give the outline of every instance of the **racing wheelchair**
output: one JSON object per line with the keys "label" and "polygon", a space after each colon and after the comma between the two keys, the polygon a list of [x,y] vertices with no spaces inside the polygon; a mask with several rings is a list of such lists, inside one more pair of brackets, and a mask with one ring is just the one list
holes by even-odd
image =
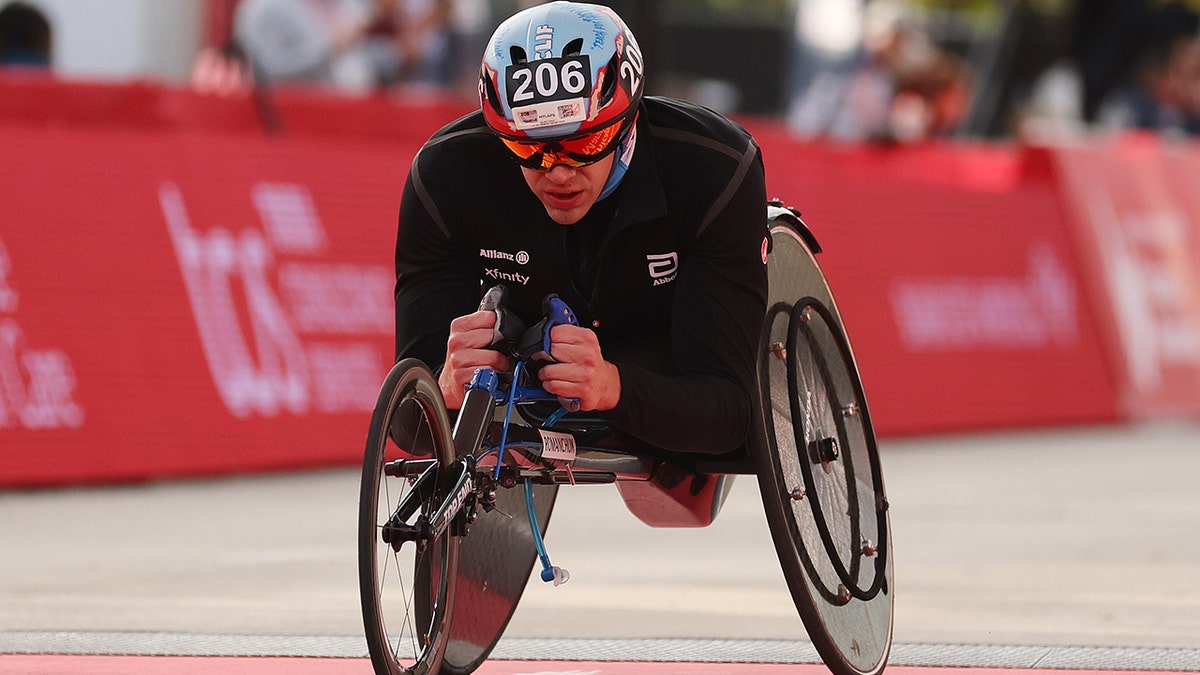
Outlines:
{"label": "racing wheelchair", "polygon": [[[486,369],[477,372],[453,428],[435,377],[422,362],[408,358],[394,365],[382,386],[369,429],[362,474],[358,531],[360,592],[366,639],[376,675],[461,675],[478,669],[497,644],[538,561],[543,581],[561,584],[569,575],[551,564],[542,540],[560,485],[615,484],[630,511],[651,526],[703,526],[713,522],[735,475],[756,475],[769,528],[793,601],[817,652],[834,675],[873,675],[884,671],[892,643],[893,601],[890,520],[878,453],[862,384],[833,296],[815,256],[821,249],[797,213],[774,200],[766,208],[770,233],[768,308],[759,349],[753,428],[745,447],[727,455],[669,455],[591,443],[605,428],[602,418],[569,411],[521,375],[522,363],[509,378]],[[549,326],[574,318],[566,305],[553,307],[542,338],[548,342]]]}

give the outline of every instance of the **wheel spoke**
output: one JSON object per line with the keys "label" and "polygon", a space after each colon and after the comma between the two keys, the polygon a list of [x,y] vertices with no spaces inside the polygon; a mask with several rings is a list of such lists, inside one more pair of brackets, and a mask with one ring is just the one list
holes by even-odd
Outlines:
{"label": "wheel spoke", "polygon": [[[407,360],[396,365],[381,388],[365,455],[360,510],[360,584],[367,643],[377,673],[405,673],[435,670],[445,647],[443,610],[454,587],[452,574],[427,575],[426,556],[436,555],[449,567],[456,558],[457,543],[451,535],[413,541],[404,535],[397,539],[397,532],[418,530],[435,508],[438,466],[448,466],[453,459],[448,418],[435,380],[424,364]],[[389,463],[412,458],[416,453],[428,458],[422,463],[426,480],[418,483]]]}

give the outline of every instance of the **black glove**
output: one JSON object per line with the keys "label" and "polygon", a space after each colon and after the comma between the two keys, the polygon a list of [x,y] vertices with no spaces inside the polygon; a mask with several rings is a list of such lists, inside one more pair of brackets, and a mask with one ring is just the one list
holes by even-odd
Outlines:
{"label": "black glove", "polygon": [[570,307],[555,294],[548,294],[543,301],[543,319],[525,331],[517,345],[517,350],[520,360],[531,366],[556,362],[551,353],[551,345],[550,332],[553,327],[564,324],[578,326],[578,321]]}
{"label": "black glove", "polygon": [[515,358],[520,357],[516,346],[526,331],[526,327],[523,321],[505,307],[505,301],[507,297],[507,288],[502,284],[491,287],[486,291],[479,305],[479,310],[495,312],[496,320],[493,330],[493,338],[488,348],[498,351]]}

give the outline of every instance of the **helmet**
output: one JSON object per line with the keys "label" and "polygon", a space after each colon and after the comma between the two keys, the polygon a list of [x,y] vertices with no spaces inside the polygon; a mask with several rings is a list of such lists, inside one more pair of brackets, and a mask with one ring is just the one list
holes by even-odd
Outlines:
{"label": "helmet", "polygon": [[633,125],[644,90],[643,62],[639,47],[626,25],[611,9],[595,5],[560,1],[539,5],[515,14],[497,28],[483,57],[479,87],[482,112],[487,123],[524,165],[545,168],[556,161],[577,165],[594,162],[615,149]]}

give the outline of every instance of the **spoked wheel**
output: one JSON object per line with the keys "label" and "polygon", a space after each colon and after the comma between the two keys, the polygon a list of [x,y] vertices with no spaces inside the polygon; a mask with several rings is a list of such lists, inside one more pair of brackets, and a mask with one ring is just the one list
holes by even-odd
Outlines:
{"label": "spoked wheel", "polygon": [[761,419],[764,432],[757,455],[760,487],[770,529],[792,596],[814,646],[832,672],[838,675],[874,675],[885,668],[892,640],[893,602],[890,524],[878,452],[857,368],[834,301],[810,247],[791,225],[779,224],[772,228],[773,250],[769,265],[770,301],[760,357]]}
{"label": "spoked wheel", "polygon": [[436,379],[424,364],[411,358],[394,365],[384,382],[372,417],[364,458],[359,511],[359,577],[365,636],[376,675],[431,675],[437,673],[446,646],[455,586],[459,539],[448,530],[440,537],[430,537],[427,525],[443,494],[445,478],[454,459],[448,417]]}

